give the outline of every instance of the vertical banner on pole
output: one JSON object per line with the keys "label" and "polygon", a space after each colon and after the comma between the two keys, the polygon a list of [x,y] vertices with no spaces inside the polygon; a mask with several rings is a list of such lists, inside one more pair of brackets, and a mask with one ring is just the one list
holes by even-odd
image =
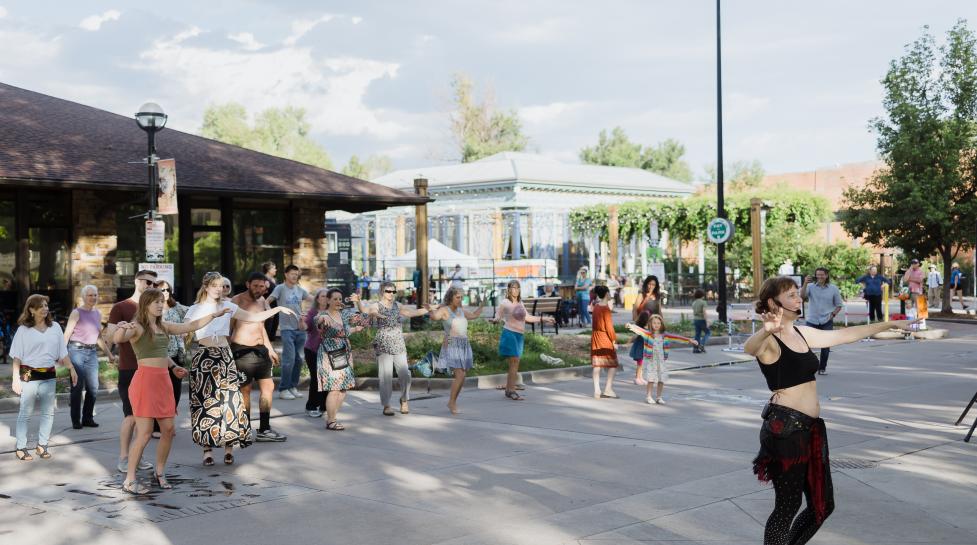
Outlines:
{"label": "vertical banner on pole", "polygon": [[157,161],[159,183],[158,206],[158,213],[164,215],[173,215],[178,214],[177,197],[177,187],[175,159],[162,159]]}

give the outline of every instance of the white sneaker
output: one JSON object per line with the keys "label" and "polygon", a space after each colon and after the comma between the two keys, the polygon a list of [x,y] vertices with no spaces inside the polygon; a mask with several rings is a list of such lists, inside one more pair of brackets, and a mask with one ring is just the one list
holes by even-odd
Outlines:
{"label": "white sneaker", "polygon": [[301,398],[304,396],[294,387],[293,387],[289,389],[289,392],[296,398]]}
{"label": "white sneaker", "polygon": [[657,404],[662,404],[662,405],[666,404],[664,398],[658,398],[656,401]]}
{"label": "white sneaker", "polygon": [[283,390],[279,392],[279,398],[281,399],[288,400],[292,400],[296,399],[295,395],[290,392],[292,391],[288,390]]}
{"label": "white sneaker", "polygon": [[646,403],[651,404],[655,404],[655,400],[651,397],[649,396],[647,397],[646,398]]}

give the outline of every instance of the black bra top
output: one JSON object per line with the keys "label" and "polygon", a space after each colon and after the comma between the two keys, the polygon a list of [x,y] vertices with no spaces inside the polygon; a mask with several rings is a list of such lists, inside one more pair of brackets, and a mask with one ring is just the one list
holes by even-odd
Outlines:
{"label": "black bra top", "polygon": [[[771,364],[763,364],[757,361],[771,391],[780,390],[816,380],[815,375],[819,367],[819,359],[809,348],[807,352],[796,352],[792,350],[777,336],[772,335],[780,346],[781,354],[777,361]],[[795,325],[794,329],[800,334]]]}

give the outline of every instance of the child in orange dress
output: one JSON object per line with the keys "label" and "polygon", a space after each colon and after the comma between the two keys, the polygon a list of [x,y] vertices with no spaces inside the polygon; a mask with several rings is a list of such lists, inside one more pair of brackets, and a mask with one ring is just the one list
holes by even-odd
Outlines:
{"label": "child in orange dress", "polygon": [[[591,361],[593,368],[594,398],[618,398],[613,389],[613,381],[618,367],[616,335],[613,325],[609,299],[610,293],[607,286],[600,285],[593,288],[598,300],[593,304],[592,321]],[[600,379],[601,369],[608,369],[607,380],[602,394],[600,386]]]}

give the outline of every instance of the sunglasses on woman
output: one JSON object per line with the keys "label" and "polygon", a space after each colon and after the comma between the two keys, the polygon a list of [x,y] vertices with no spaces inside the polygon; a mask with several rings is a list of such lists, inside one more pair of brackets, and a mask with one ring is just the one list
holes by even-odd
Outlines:
{"label": "sunglasses on woman", "polygon": [[384,290],[384,293],[388,293],[391,294],[396,293],[396,290]]}

